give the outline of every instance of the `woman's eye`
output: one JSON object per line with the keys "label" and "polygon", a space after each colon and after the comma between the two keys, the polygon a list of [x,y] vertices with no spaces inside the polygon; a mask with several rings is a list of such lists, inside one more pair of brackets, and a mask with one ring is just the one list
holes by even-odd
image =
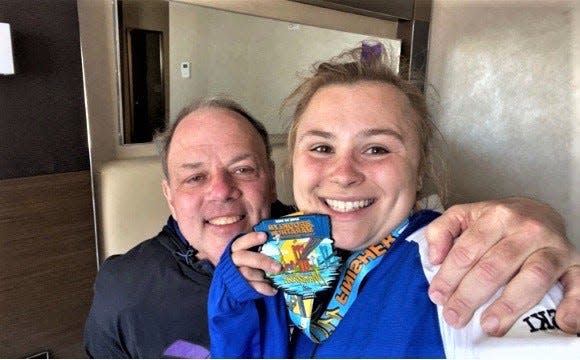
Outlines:
{"label": "woman's eye", "polygon": [[369,148],[365,151],[366,154],[377,155],[385,154],[389,153],[389,150],[387,148],[378,146],[374,146]]}
{"label": "woman's eye", "polygon": [[328,153],[332,152],[332,148],[330,146],[326,145],[319,145],[312,147],[310,151],[314,152],[323,153]]}

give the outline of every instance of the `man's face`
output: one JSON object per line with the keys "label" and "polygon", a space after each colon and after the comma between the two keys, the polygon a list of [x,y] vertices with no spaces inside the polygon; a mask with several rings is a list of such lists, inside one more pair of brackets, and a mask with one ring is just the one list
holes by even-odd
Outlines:
{"label": "man's face", "polygon": [[276,200],[274,169],[273,165],[268,159],[264,143],[257,132],[247,120],[235,112],[223,109],[206,109],[195,110],[182,120],[175,130],[168,154],[168,180],[163,181],[163,191],[172,214],[184,236],[193,247],[198,250],[197,258],[210,260],[213,264],[217,264],[226,245],[237,234],[250,231],[252,226],[270,215],[270,206]]}

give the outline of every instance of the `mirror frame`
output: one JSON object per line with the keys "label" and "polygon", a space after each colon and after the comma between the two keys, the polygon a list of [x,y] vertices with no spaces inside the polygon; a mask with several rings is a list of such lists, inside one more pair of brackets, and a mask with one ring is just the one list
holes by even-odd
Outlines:
{"label": "mirror frame", "polygon": [[[401,69],[401,75],[407,78],[423,84],[426,77],[426,70],[428,51],[428,42],[432,0],[408,0],[414,4],[414,11],[410,19],[401,17],[397,15],[386,17],[397,21],[397,38],[401,40],[401,65],[405,64]],[[119,21],[118,12],[119,0],[112,0],[114,35],[114,51],[116,71],[117,106],[118,112],[117,124],[118,144],[122,147],[138,146],[151,143],[125,143],[124,128],[124,111],[122,95],[123,91],[122,87],[119,30]],[[259,14],[253,14],[243,10],[228,9],[228,4],[215,4],[207,0],[179,0],[175,2],[200,6],[237,13],[283,21],[294,21],[281,17]],[[321,3],[317,0],[311,1],[289,0],[291,2],[300,2],[323,8],[329,8],[348,13],[362,15],[370,18],[385,19],[385,14],[372,13],[362,9],[346,8]],[[287,134],[269,134],[272,145],[286,145]],[[166,126],[172,120],[166,116]],[[304,25],[321,26],[305,22]],[[414,72],[404,72],[408,69],[414,69]],[[176,0],[167,0],[168,3]],[[234,4],[233,7],[241,7]]]}

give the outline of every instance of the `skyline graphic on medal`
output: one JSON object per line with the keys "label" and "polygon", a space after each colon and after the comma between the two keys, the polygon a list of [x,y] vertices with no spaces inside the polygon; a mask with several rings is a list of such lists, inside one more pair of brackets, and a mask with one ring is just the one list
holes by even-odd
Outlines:
{"label": "skyline graphic on medal", "polygon": [[288,294],[294,294],[304,296],[312,296],[317,292],[328,289],[336,278],[341,262],[341,258],[337,256],[330,234],[330,218],[326,215],[317,214],[301,215],[292,214],[282,218],[264,220],[254,227],[255,231],[267,232],[268,238],[259,251],[279,262],[283,268],[280,273],[266,273],[267,277],[271,279],[274,285]]}

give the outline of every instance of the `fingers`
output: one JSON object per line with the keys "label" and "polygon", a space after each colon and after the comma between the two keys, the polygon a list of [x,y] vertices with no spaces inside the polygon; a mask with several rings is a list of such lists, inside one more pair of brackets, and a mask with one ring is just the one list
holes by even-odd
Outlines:
{"label": "fingers", "polygon": [[238,251],[244,250],[248,250],[254,247],[261,245],[266,241],[267,237],[265,233],[261,232],[250,232],[239,237],[232,243],[231,250],[234,253]]}
{"label": "fingers", "polygon": [[[578,255],[566,238],[563,221],[560,215],[549,206],[529,199],[511,198],[502,200],[454,206],[433,223],[426,233],[430,246],[435,248],[432,258],[435,263],[446,250],[451,238],[458,237],[430,286],[429,295],[433,301],[444,306],[444,317],[449,324],[455,327],[464,326],[471,318],[475,310],[496,293],[498,289],[509,281],[502,294],[482,315],[482,326],[491,335],[503,335],[518,317],[535,305],[564,271],[573,264],[580,264],[577,259]],[[556,319],[570,320],[569,332],[577,331],[580,295],[580,276],[575,270],[564,277],[568,284],[567,292]]]}
{"label": "fingers", "polygon": [[258,292],[264,295],[275,295],[277,291],[266,277],[264,272],[276,273],[281,271],[281,265],[271,258],[263,254],[249,249],[263,244],[266,240],[266,234],[259,232],[251,232],[240,237],[233,242],[231,247],[232,251],[232,262],[239,268],[240,272],[252,287]]}
{"label": "fingers", "polygon": [[[490,252],[491,248],[505,236],[503,223],[504,215],[497,214],[497,210],[491,211],[483,207],[479,208],[480,203],[469,206],[457,206],[450,208],[450,214],[438,225],[446,226],[450,224],[454,227],[448,234],[454,234],[459,230],[460,235],[439,269],[430,286],[429,295],[436,304],[446,304],[453,294],[459,290],[454,299],[453,308],[454,312],[449,311],[449,324],[455,326],[463,326],[470,317],[474,310],[493,294],[515,270],[513,261],[518,260],[517,266],[523,263],[524,257],[517,258],[514,254],[521,250],[509,242],[507,247],[496,248],[494,252]],[[487,252],[487,257],[485,263],[480,261]],[[506,262],[505,258],[510,258],[510,262]],[[427,233],[428,240],[432,233]],[[475,272],[472,272],[476,264]]]}
{"label": "fingers", "polygon": [[500,297],[493,302],[483,313],[481,319],[481,324],[486,333],[493,336],[502,336],[508,331],[518,318],[528,310],[537,304],[549,290],[557,279],[558,275],[564,271],[565,267],[561,260],[565,257],[563,253],[558,253],[548,249],[541,249],[528,258],[517,275],[505,287]]}
{"label": "fingers", "polygon": [[[441,290],[444,295],[440,295],[440,304],[445,304],[443,313],[446,321],[454,327],[461,327],[467,324],[473,315],[474,311],[496,293],[500,286],[506,283],[515,273],[514,264],[522,264],[526,258],[522,251],[526,246],[525,238],[522,237],[518,239],[514,237],[511,241],[502,242],[495,245],[467,272],[463,278],[458,280],[452,269],[447,273],[441,274],[445,285],[450,283],[446,277],[448,273],[453,280],[460,283],[456,288],[448,287],[453,290],[448,297],[443,297],[448,294]],[[435,287],[432,291],[436,292],[439,288]]]}
{"label": "fingers", "polygon": [[452,247],[454,241],[464,230],[464,219],[466,218],[466,214],[470,213],[470,204],[459,206],[453,206],[446,211],[439,217],[430,223],[426,229],[426,237],[429,249],[429,258],[432,264],[439,265],[447,255]]}
{"label": "fingers", "polygon": [[242,274],[246,279],[251,286],[258,292],[264,295],[271,296],[275,295],[277,293],[277,289],[274,288],[266,277],[264,271],[259,270],[246,267],[240,267],[239,269]]}
{"label": "fingers", "polygon": [[580,333],[580,262],[577,256],[575,266],[570,267],[566,273],[559,279],[564,288],[564,298],[557,308],[556,315],[556,322],[561,329],[566,332],[572,334],[576,334]]}
{"label": "fingers", "polygon": [[281,265],[270,257],[258,252],[250,250],[256,246],[262,245],[266,240],[266,234],[261,232],[251,232],[240,237],[233,242],[231,247],[232,251],[232,259],[235,265],[239,267],[247,267],[260,270],[267,272],[278,273],[281,269]]}

